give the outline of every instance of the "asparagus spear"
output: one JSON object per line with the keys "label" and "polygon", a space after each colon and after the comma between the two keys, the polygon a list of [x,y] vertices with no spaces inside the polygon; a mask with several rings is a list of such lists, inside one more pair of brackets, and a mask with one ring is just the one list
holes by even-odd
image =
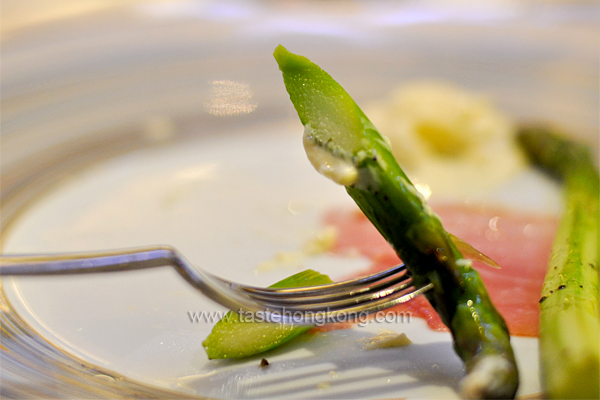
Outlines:
{"label": "asparagus spear", "polygon": [[305,57],[292,54],[280,45],[276,48],[274,55],[283,74],[284,83],[301,122],[305,126],[304,145],[310,160],[319,171],[346,187],[348,193],[391,245],[410,270],[416,285],[432,282],[435,288],[426,295],[452,333],[455,350],[465,363],[468,373],[462,382],[462,394],[467,397],[492,398],[513,398],[518,385],[518,373],[506,324],[491,302],[480,276],[456,247],[440,222],[394,159],[387,141],[378,131],[342,87],[328,74]]}
{"label": "asparagus spear", "polygon": [[564,138],[544,127],[527,126],[519,130],[519,140],[534,162],[561,180],[564,186],[564,209],[553,247],[540,301],[540,356],[542,383],[549,398],[572,398],[599,399],[600,353],[599,281],[598,263],[599,255],[599,177],[588,148]]}

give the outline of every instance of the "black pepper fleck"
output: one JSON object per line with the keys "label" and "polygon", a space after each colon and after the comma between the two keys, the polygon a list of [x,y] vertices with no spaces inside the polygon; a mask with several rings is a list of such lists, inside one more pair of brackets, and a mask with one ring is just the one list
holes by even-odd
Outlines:
{"label": "black pepper fleck", "polygon": [[566,288],[566,285],[562,285],[558,286],[557,290],[560,290]]}
{"label": "black pepper fleck", "polygon": [[269,364],[268,360],[264,358],[262,358],[260,364],[260,368],[264,368],[268,366]]}

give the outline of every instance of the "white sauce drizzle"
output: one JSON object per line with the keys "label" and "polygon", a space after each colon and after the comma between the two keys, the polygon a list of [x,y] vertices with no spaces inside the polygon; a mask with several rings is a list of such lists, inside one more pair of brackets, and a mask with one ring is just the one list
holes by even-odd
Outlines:
{"label": "white sauce drizzle", "polygon": [[334,155],[327,150],[317,144],[311,135],[312,129],[308,123],[305,127],[303,139],[304,148],[310,162],[317,171],[340,185],[347,186],[353,185],[358,179],[358,169],[348,161]]}

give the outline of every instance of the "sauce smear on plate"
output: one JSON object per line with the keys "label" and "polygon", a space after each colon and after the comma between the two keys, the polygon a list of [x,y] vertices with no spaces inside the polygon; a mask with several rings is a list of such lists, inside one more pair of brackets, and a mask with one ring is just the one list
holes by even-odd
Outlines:
{"label": "sauce smear on plate", "polygon": [[[498,208],[476,207],[454,204],[441,204],[433,207],[436,213],[440,216],[447,231],[460,238],[498,263],[501,268],[497,269],[474,261],[474,266],[480,274],[492,300],[504,318],[512,335],[534,337],[538,336],[539,298],[558,221],[555,217],[524,214]],[[336,227],[339,233],[338,239],[332,251],[338,255],[358,254],[369,258],[372,262],[369,269],[356,275],[363,275],[380,271],[400,263],[399,258],[374,227],[360,211],[336,210],[325,215],[325,223]],[[447,330],[436,313],[423,296],[391,309],[425,319],[430,327],[435,330]]]}

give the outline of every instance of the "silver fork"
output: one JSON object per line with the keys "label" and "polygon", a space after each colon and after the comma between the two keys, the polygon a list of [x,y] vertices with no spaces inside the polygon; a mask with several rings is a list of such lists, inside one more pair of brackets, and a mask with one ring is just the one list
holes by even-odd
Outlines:
{"label": "silver fork", "polygon": [[432,283],[419,287],[412,286],[412,280],[403,263],[387,270],[360,278],[324,285],[296,288],[263,288],[248,286],[225,280],[205,271],[197,269],[175,249],[169,246],[153,246],[131,249],[81,253],[52,254],[36,255],[0,256],[0,275],[58,275],[126,271],[171,266],[190,284],[206,296],[220,304],[234,311],[259,315],[261,321],[306,324],[353,321],[397,304],[408,301],[432,288]]}

